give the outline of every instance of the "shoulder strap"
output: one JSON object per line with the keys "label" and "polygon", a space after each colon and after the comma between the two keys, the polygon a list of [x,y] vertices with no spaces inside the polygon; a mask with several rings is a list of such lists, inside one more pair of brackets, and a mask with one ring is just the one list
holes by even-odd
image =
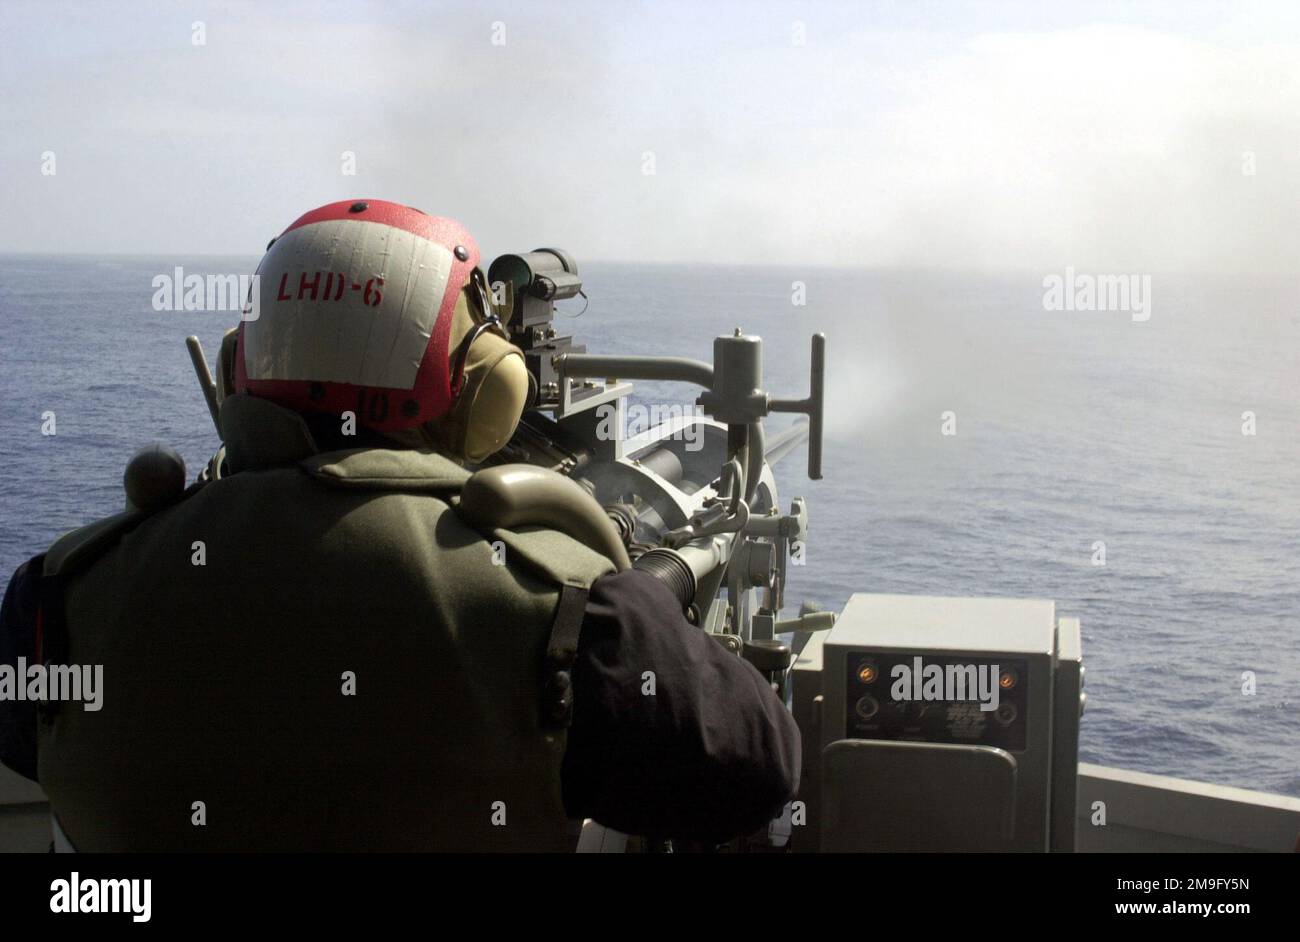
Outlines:
{"label": "shoulder strap", "polygon": [[573,711],[572,666],[576,657],[579,638],[584,619],[588,589],[566,584],[561,590],[555,618],[552,626],[546,654],[543,690],[542,717],[543,725],[552,728],[566,728],[571,724]]}

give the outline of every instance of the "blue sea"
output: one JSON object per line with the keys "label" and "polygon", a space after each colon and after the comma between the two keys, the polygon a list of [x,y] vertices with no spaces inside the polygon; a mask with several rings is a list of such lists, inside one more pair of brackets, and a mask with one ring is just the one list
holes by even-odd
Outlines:
{"label": "blue sea", "polygon": [[[1150,320],[1136,323],[1127,313],[1046,311],[1042,272],[996,276],[918,271],[590,265],[582,266],[590,304],[582,315],[558,321],[592,352],[671,354],[711,359],[711,338],[740,326],[765,338],[767,387],[782,398],[807,395],[808,337],[819,329],[828,335],[828,410],[824,481],[808,481],[802,448],[777,465],[782,504],[801,494],[809,503],[812,527],[804,566],[792,568],[787,600],[839,610],[853,592],[1039,597],[1082,620],[1088,696],[1080,756],[1089,762],[1300,796],[1300,287],[1300,281],[1154,274]],[[151,279],[182,265],[187,273],[249,274],[256,258],[0,257],[0,568],[6,575],[65,531],[122,508],[122,469],[136,448],[157,440],[176,447],[196,474],[218,443],[183,345],[186,334],[198,334],[213,359],[222,333],[238,315],[155,311]],[[681,388],[642,384],[637,397],[646,404],[692,400]],[[56,435],[41,434],[46,412],[54,413]],[[1254,693],[1242,692],[1247,672],[1254,672]],[[956,434],[941,434],[947,412]]]}

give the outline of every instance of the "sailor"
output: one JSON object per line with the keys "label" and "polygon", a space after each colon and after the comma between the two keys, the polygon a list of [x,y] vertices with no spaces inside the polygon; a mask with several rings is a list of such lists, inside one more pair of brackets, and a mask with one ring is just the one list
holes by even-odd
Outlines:
{"label": "sailor", "polygon": [[510,439],[530,393],[526,361],[496,320],[475,242],[458,223],[391,202],[335,202],[303,215],[272,243],[258,268],[256,304],[222,345],[217,381],[225,472],[163,500],[140,497],[124,513],[68,535],[16,573],[0,611],[0,662],[102,666],[98,710],[57,703],[0,702],[0,761],[41,784],[50,800],[59,841],[81,851],[277,850],[570,850],[584,818],[628,834],[715,844],[762,829],[796,792],[800,751],[797,727],[760,673],[689,623],[666,586],[563,531],[535,526],[476,528],[456,509],[471,470]]}

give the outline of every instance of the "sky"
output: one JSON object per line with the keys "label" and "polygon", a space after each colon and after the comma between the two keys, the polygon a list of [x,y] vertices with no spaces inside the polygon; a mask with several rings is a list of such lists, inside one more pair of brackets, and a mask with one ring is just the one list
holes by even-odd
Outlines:
{"label": "sky", "polygon": [[486,255],[560,244],[584,259],[994,270],[1289,272],[1300,249],[1300,3],[663,2],[294,3],[0,2],[0,252],[255,255],[302,212],[335,199],[386,198],[459,219],[475,234]]}

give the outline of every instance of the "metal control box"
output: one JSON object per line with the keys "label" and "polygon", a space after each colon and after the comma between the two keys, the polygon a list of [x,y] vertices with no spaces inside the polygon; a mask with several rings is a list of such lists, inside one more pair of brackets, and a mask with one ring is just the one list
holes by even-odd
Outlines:
{"label": "metal control box", "polygon": [[832,629],[803,648],[794,670],[794,709],[805,739],[803,800],[809,829],[796,837],[795,846],[831,850],[1068,850],[1073,848],[1073,815],[1082,678],[1078,620],[1057,620],[1053,601],[854,594]]}

